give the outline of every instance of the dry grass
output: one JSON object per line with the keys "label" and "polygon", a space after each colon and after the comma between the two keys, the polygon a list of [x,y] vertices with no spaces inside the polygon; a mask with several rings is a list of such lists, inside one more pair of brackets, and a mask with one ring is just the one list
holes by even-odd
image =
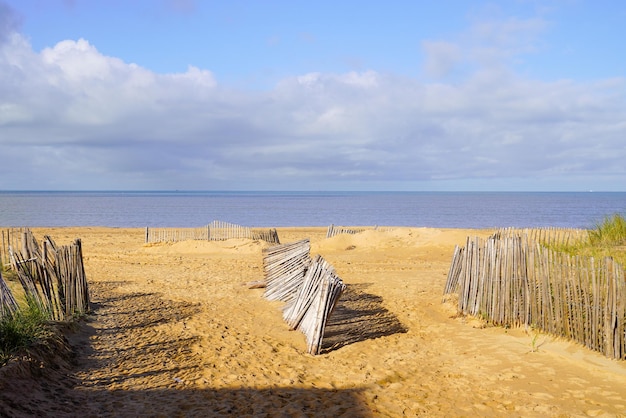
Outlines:
{"label": "dry grass", "polygon": [[0,319],[0,366],[4,365],[17,353],[25,349],[38,342],[43,341],[50,337],[51,333],[44,314],[33,304],[24,309],[20,309],[14,315],[7,315]]}
{"label": "dry grass", "polygon": [[611,257],[623,266],[626,266],[626,218],[618,213],[611,216],[607,216],[601,221],[596,224],[595,228],[590,230],[586,240],[565,246],[552,247],[555,250],[560,251],[572,255],[578,255],[598,258]]}

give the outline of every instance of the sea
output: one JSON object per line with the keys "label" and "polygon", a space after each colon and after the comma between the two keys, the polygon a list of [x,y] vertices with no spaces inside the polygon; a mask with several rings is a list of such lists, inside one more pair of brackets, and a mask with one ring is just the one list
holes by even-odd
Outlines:
{"label": "sea", "polygon": [[0,191],[0,227],[52,227],[75,226],[138,227],[203,227],[215,220],[253,227],[330,226],[398,226],[452,228],[541,227],[592,228],[606,217],[615,214],[626,215],[626,192],[355,192],[185,191]]}

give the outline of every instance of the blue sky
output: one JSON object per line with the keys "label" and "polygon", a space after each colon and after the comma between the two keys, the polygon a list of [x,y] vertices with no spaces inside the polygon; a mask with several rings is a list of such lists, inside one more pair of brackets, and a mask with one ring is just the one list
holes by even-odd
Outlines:
{"label": "blue sky", "polygon": [[622,40],[626,38],[626,3],[621,1],[427,1],[342,2],[145,0],[0,0],[0,189],[101,190],[173,189],[211,190],[626,190],[626,56]]}

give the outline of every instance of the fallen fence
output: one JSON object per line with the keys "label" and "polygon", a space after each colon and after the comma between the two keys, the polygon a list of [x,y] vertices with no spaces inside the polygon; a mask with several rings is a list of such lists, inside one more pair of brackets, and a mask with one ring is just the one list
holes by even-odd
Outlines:
{"label": "fallen fence", "polygon": [[336,226],[332,224],[328,227],[327,231],[326,238],[330,238],[337,235],[342,234],[356,234],[362,232],[366,230],[365,228],[352,228],[341,226]]}
{"label": "fallen fence", "polygon": [[220,221],[214,221],[206,226],[195,228],[152,228],[146,227],[145,234],[145,243],[168,242],[174,242],[192,240],[196,240],[217,241],[230,239],[241,238],[260,240],[275,244],[280,244],[279,238],[276,229],[264,230],[254,230],[248,227]]}
{"label": "fallen fence", "polygon": [[288,303],[292,301],[303,283],[304,277],[308,268],[311,263],[311,259],[309,255],[310,249],[310,242],[308,238],[297,242],[273,246],[263,250],[263,264],[265,276],[265,288],[264,297],[269,300],[276,300]]}
{"label": "fallen fence", "polygon": [[264,296],[269,300],[278,300],[286,302],[283,311],[283,317],[292,330],[298,329],[303,332],[307,340],[307,352],[314,355],[320,353],[326,324],[336,304],[346,287],[340,278],[336,275],[333,267],[318,255],[312,260],[309,255],[310,245],[309,240],[305,239],[291,244],[285,244],[264,250],[264,267],[266,283],[266,290]]}
{"label": "fallen fence", "polygon": [[336,275],[333,267],[318,254],[313,260],[307,271],[302,284],[299,289],[296,297],[283,312],[283,317],[292,331],[298,329],[303,332],[307,340],[307,351],[311,354],[318,354],[321,349],[324,332],[327,320],[344,290],[345,286],[340,278]]}
{"label": "fallen fence", "polygon": [[458,293],[458,312],[483,318],[494,324],[505,326],[526,326],[575,341],[610,358],[626,360],[626,282],[622,266],[610,257],[597,261],[592,257],[571,256],[546,247],[538,242],[529,240],[527,234],[517,235],[508,233],[495,235],[485,240],[480,238],[468,238],[465,247],[455,248],[444,291],[444,300],[449,294]]}
{"label": "fallen fence", "polygon": [[365,231],[372,230],[385,231],[389,231],[393,229],[392,227],[378,227],[380,226],[369,227],[355,228],[353,227],[337,226],[330,224],[327,230],[326,238],[331,238],[337,235],[344,234],[357,234]]}

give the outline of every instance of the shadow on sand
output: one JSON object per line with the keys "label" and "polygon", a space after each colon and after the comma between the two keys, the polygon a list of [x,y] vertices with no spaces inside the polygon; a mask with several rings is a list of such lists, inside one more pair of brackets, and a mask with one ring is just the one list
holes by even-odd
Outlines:
{"label": "shadow on sand", "polygon": [[[46,356],[0,374],[0,417],[52,416],[57,417],[228,417],[232,416],[321,417],[372,417],[363,395],[364,388],[330,389],[285,386],[214,388],[194,387],[181,380],[171,379],[169,386],[150,389],[130,388],[126,383],[134,379],[176,375],[184,365],[156,360],[178,355],[195,341],[195,337],[163,335],[160,339],[142,340],[143,332],[154,333],[155,327],[162,323],[182,321],[198,312],[197,304],[162,299],[158,293],[133,293],[121,294],[110,291],[120,284],[100,283],[94,287],[99,297],[92,307],[94,312],[69,337],[76,356],[72,359],[58,357],[58,350],[48,352]],[[400,325],[380,304],[380,298],[357,290],[349,291],[334,316],[335,320],[329,332],[343,332],[342,345],[399,331]],[[121,361],[130,359],[141,367],[127,370]],[[123,390],[112,387],[126,386]],[[97,318],[98,330],[94,327]],[[97,378],[93,371],[99,371]]]}
{"label": "shadow on sand", "polygon": [[[36,416],[71,417],[272,417],[343,417],[367,418],[375,416],[367,409],[360,389],[343,389],[337,390],[310,388],[276,387],[270,388],[246,388],[202,389],[186,388],[181,384],[181,388],[138,390],[131,389],[121,390],[89,389],[82,387],[72,387],[69,381],[63,382],[49,379],[45,376],[39,376],[28,380],[28,390],[16,396],[6,393],[0,393],[0,417],[27,417]],[[18,382],[19,386],[23,389],[26,382]]]}
{"label": "shadow on sand", "polygon": [[383,306],[382,297],[365,292],[369,284],[352,284],[347,286],[327,322],[322,343],[322,353],[326,353],[354,343],[400,333],[405,333],[409,330],[401,323],[397,317]]}

